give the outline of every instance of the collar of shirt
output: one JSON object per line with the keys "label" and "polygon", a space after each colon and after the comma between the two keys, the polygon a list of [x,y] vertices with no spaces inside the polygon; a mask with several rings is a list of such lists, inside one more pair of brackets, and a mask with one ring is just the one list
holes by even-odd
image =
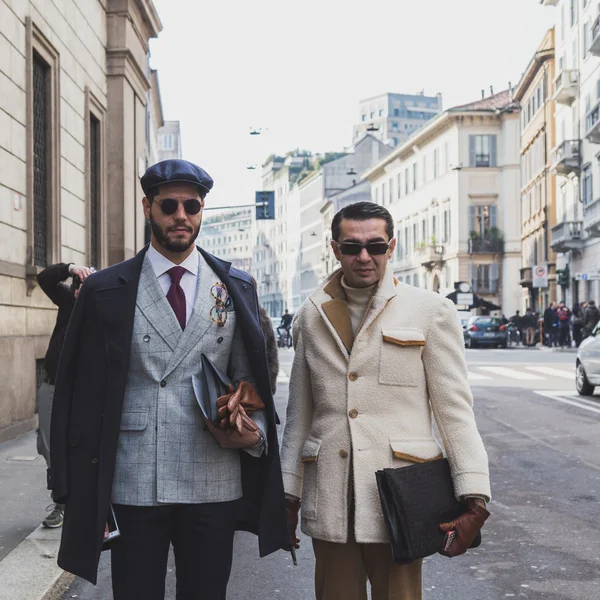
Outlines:
{"label": "collar of shirt", "polygon": [[158,278],[167,273],[172,267],[179,266],[183,267],[190,273],[196,277],[198,273],[199,259],[199,253],[197,250],[193,252],[179,265],[175,264],[161,254],[150,244],[148,251],[148,257],[157,278]]}

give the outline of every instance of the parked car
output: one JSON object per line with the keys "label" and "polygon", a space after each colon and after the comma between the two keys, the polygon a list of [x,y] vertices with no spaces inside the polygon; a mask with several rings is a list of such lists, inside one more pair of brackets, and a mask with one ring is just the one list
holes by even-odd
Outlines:
{"label": "parked car", "polygon": [[469,348],[475,348],[481,346],[500,346],[506,349],[508,342],[508,332],[506,324],[504,324],[502,319],[498,317],[479,316],[469,320],[465,334],[465,345]]}
{"label": "parked car", "polygon": [[579,346],[576,363],[576,388],[579,394],[585,396],[593,395],[595,387],[600,385],[600,323],[596,325],[591,335],[584,339]]}

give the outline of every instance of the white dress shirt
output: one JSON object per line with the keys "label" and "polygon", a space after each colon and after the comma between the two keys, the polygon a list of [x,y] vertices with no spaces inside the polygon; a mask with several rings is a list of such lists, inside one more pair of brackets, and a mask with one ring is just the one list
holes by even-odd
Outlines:
{"label": "white dress shirt", "polygon": [[189,320],[193,310],[195,302],[197,290],[197,282],[199,271],[199,253],[196,249],[179,265],[173,263],[161,254],[150,244],[148,251],[148,257],[162,290],[166,296],[172,283],[170,275],[168,271],[175,266],[181,266],[186,270],[180,282],[186,298],[186,325]]}

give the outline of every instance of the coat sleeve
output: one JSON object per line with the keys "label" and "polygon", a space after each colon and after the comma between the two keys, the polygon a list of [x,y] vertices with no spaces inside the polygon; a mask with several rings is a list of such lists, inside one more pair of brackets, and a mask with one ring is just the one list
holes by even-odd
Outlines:
{"label": "coat sleeve", "polygon": [[49,266],[40,273],[37,278],[40,287],[55,305],[60,306],[66,301],[72,301],[72,294],[70,290],[63,282],[71,276],[69,273],[69,264],[60,263],[58,264]]}
{"label": "coat sleeve", "polygon": [[67,437],[71,404],[79,351],[81,330],[83,326],[86,304],[90,291],[89,286],[84,285],[75,304],[67,330],[58,368],[52,408],[50,445],[51,453],[50,467],[48,469],[48,487],[52,492],[52,498],[56,503],[64,504],[68,494],[67,465]]}
{"label": "coat sleeve", "polygon": [[302,322],[300,313],[293,324],[293,338],[295,349],[295,354],[289,384],[289,397],[286,415],[286,421],[282,440],[281,461],[285,494],[301,498],[304,468],[302,461],[302,451],[304,443],[309,435],[312,424],[313,414],[313,401],[310,370],[305,353],[305,332]]}
{"label": "coat sleeve", "polygon": [[469,385],[466,362],[464,356],[464,342],[458,317],[454,306],[449,300],[445,299],[429,330],[423,352],[423,359],[431,408],[442,438],[451,468],[456,497],[459,498],[466,495],[481,495],[489,500],[491,496],[489,474],[488,457],[481,437],[478,431],[472,407],[473,399]]}

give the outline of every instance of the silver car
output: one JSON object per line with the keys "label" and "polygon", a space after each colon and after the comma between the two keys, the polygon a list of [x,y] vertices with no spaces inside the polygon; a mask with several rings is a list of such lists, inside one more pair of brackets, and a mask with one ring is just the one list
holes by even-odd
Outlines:
{"label": "silver car", "polygon": [[595,387],[600,385],[600,323],[598,323],[590,336],[583,340],[578,350],[576,366],[576,387],[579,394],[585,396],[593,395]]}

